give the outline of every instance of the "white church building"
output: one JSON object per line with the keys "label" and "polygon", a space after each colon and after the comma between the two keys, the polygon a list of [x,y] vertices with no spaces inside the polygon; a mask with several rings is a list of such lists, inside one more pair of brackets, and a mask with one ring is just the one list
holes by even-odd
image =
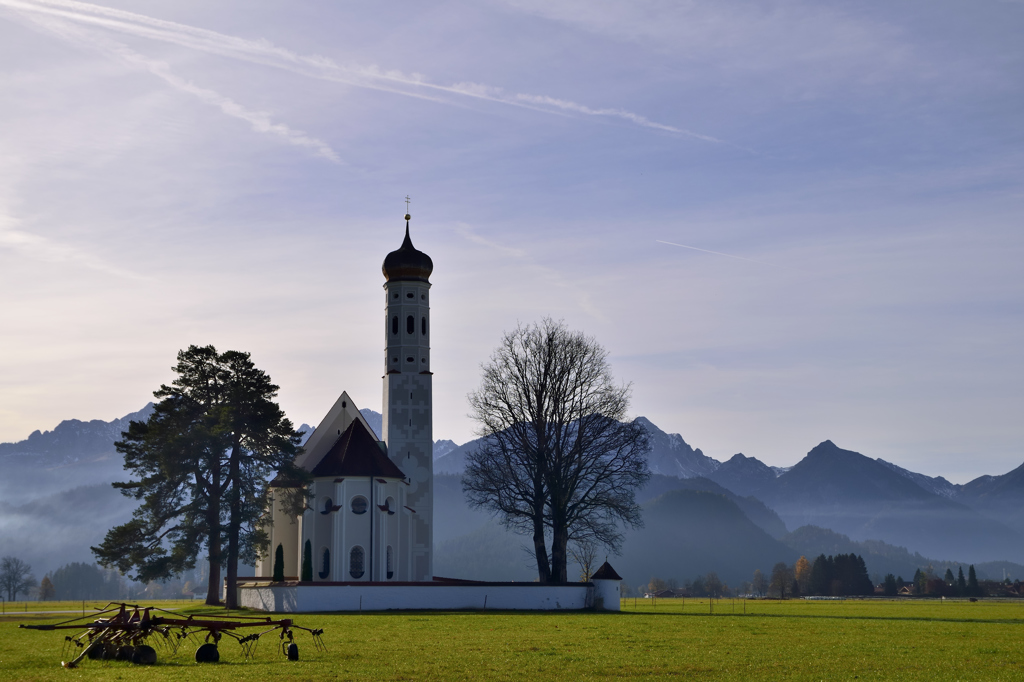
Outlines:
{"label": "white church building", "polygon": [[[342,393],[307,440],[296,463],[312,474],[312,500],[300,517],[291,516],[282,505],[287,482],[277,481],[271,512],[268,554],[257,562],[255,580],[239,579],[240,604],[253,608],[272,611],[304,611],[409,608],[581,609],[604,603],[604,608],[618,610],[619,578],[607,563],[595,576],[594,582],[568,585],[543,585],[536,583],[493,583],[435,578],[433,571],[433,538],[432,377],[430,358],[430,276],[434,266],[429,256],[412,246],[407,213],[405,237],[401,247],[387,255],[383,264],[385,308],[382,442],[373,432],[346,391]],[[277,547],[283,548],[285,583],[270,583]],[[304,556],[308,557],[312,572],[302,576]]]}

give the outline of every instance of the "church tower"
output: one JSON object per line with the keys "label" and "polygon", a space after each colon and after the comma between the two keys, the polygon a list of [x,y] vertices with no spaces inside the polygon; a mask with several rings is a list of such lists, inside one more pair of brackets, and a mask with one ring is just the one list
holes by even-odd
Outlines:
{"label": "church tower", "polygon": [[395,558],[404,565],[411,581],[431,581],[433,577],[432,554],[433,488],[432,425],[432,376],[429,351],[430,326],[429,311],[429,277],[433,268],[431,258],[413,247],[409,232],[410,215],[406,213],[406,232],[401,248],[386,255],[382,269],[385,279],[386,306],[385,333],[385,373],[383,379],[383,434],[389,457],[407,477],[406,511],[410,514],[410,541],[406,555]]}

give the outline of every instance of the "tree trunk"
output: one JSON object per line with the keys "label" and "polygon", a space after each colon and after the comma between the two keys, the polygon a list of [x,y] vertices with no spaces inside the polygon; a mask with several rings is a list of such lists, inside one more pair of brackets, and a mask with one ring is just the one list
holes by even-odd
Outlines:
{"label": "tree trunk", "polygon": [[232,449],[229,462],[229,479],[230,483],[229,502],[228,549],[227,565],[226,608],[231,609],[238,609],[237,590],[237,572],[238,564],[241,505],[240,494],[240,461],[241,447],[237,442]]}
{"label": "tree trunk", "polygon": [[534,530],[533,535],[534,551],[537,563],[539,583],[547,583],[551,582],[551,573],[545,541],[543,518],[538,516],[533,519]]}
{"label": "tree trunk", "polygon": [[222,536],[220,521],[220,478],[219,455],[216,455],[213,459],[209,497],[206,512],[209,531],[208,550],[210,569],[206,605],[221,606],[220,594],[221,572],[221,565],[223,561],[221,540]]}
{"label": "tree trunk", "polygon": [[552,536],[551,565],[551,574],[552,582],[563,583],[567,583],[567,553],[568,533],[564,522],[556,519],[554,525]]}

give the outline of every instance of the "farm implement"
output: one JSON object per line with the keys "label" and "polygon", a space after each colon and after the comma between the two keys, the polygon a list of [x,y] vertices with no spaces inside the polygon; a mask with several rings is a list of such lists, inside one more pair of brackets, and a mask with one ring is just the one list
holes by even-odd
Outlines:
{"label": "farm implement", "polygon": [[55,624],[31,625],[21,624],[20,628],[39,630],[83,630],[78,634],[65,636],[62,667],[75,668],[83,659],[128,661],[140,665],[156,664],[158,646],[174,655],[186,641],[196,644],[195,661],[201,663],[214,663],[219,661],[218,643],[225,636],[238,641],[247,660],[254,656],[260,637],[277,633],[281,652],[289,660],[298,660],[298,646],[295,641],[294,630],[310,632],[316,651],[326,651],[322,638],[323,630],[298,626],[290,619],[274,620],[268,617],[224,616],[216,619],[193,615],[182,616],[163,609],[120,603],[111,603],[96,613]]}

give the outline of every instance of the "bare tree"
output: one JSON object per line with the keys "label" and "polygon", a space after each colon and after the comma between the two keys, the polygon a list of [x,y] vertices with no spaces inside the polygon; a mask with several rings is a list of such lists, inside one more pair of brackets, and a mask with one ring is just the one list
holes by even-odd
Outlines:
{"label": "bare tree", "polygon": [[597,568],[596,564],[598,556],[599,545],[587,538],[579,540],[575,540],[569,543],[568,548],[569,555],[574,562],[579,565],[581,570],[580,579],[581,582],[589,582],[591,577]]}
{"label": "bare tree", "polygon": [[483,445],[468,456],[462,487],[471,505],[493,511],[507,528],[532,536],[540,582],[567,582],[567,543],[589,540],[618,551],[622,540],[620,523],[635,527],[642,526],[641,513],[633,492],[650,478],[645,455],[649,448],[646,431],[635,421],[625,422],[630,392],[630,385],[614,385],[605,351],[593,338],[568,330],[563,324],[546,318],[540,323],[508,331],[489,361],[483,364],[482,385],[469,396],[473,417],[478,423]]}
{"label": "bare tree", "polygon": [[794,581],[794,569],[783,562],[780,562],[774,565],[771,576],[769,589],[771,593],[781,599],[786,599],[788,594],[790,594],[791,587]]}
{"label": "bare tree", "polygon": [[13,601],[19,593],[29,594],[38,584],[32,575],[30,565],[20,559],[13,556],[8,556],[0,560],[0,590],[7,592],[7,601]]}
{"label": "bare tree", "polygon": [[758,596],[764,596],[767,591],[768,583],[760,569],[756,569],[753,576],[751,587],[754,594]]}

